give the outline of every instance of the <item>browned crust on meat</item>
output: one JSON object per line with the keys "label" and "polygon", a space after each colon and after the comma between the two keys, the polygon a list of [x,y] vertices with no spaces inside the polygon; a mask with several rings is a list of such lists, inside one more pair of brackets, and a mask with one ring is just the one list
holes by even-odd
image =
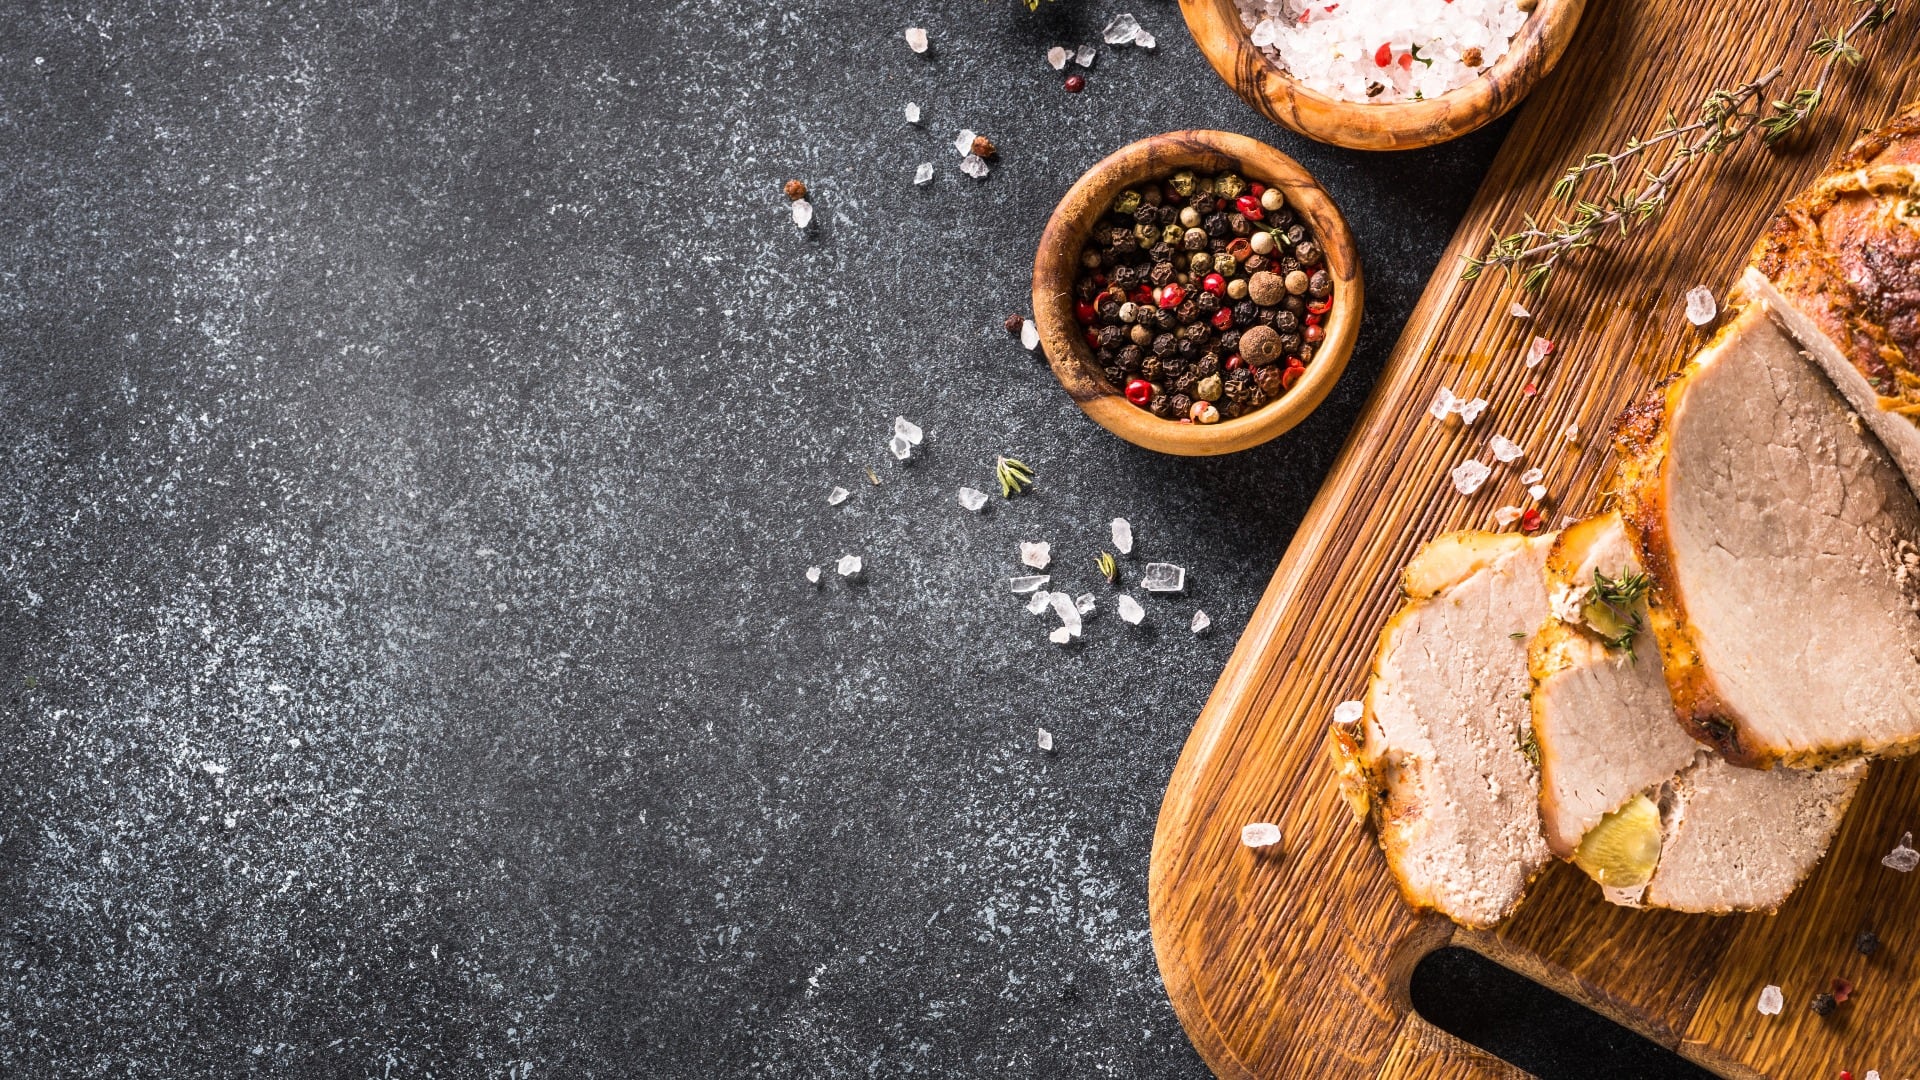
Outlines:
{"label": "browned crust on meat", "polygon": [[1859,137],[1810,188],[1786,203],[1768,225],[1752,253],[1752,264],[1828,336],[1881,396],[1881,408],[1920,415],[1920,104],[1915,102],[1879,129]]}
{"label": "browned crust on meat", "polygon": [[[1664,380],[1623,412],[1616,422],[1614,440],[1618,463],[1614,486],[1625,531],[1650,582],[1648,592],[1648,626],[1660,650],[1677,721],[1690,736],[1737,764],[1763,766],[1765,756],[1748,750],[1700,659],[1683,602],[1676,589],[1666,525],[1666,464],[1669,436],[1667,421],[1685,389],[1687,377],[1698,369],[1698,360]],[[1734,317],[1721,329],[1710,349],[1742,320]]]}

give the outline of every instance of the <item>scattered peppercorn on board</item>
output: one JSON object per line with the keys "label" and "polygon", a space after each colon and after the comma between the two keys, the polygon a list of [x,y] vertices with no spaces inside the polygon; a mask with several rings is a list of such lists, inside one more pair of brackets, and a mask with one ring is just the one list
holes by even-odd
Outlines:
{"label": "scattered peppercorn on board", "polygon": [[[1840,72],[1799,146],[1783,153],[1746,145],[1680,190],[1661,224],[1563,267],[1527,320],[1509,314],[1515,294],[1499,281],[1460,282],[1458,258],[1534,211],[1567,164],[1657,128],[1668,109],[1686,116],[1705,93],[1784,63],[1786,86],[1811,68],[1801,44],[1856,12],[1847,0],[1710,5],[1651,0],[1592,6],[1558,69],[1529,100],[1400,339],[1346,447],[1293,541],[1186,745],[1162,805],[1151,870],[1152,934],[1169,995],[1198,1051],[1221,1077],[1516,1077],[1518,1070],[1430,1026],[1411,1010],[1407,977],[1422,954],[1449,943],[1476,949],[1728,1077],[1920,1076],[1920,875],[1892,872],[1879,861],[1920,819],[1920,760],[1878,763],[1823,864],[1777,916],[1714,917],[1613,908],[1578,870],[1556,864],[1504,927],[1473,933],[1403,904],[1376,845],[1341,802],[1322,740],[1334,703],[1360,696],[1377,633],[1397,601],[1398,572],[1420,543],[1449,528],[1492,528],[1496,507],[1528,504],[1517,468],[1502,468],[1472,497],[1458,495],[1447,474],[1500,433],[1520,443],[1545,474],[1549,524],[1596,508],[1614,461],[1605,437],[1617,412],[1706,341],[1685,319],[1685,292],[1705,282],[1724,298],[1766,218],[1861,130],[1920,96],[1920,5],[1903,5],[1865,65]],[[1493,403],[1474,426],[1436,422],[1426,411],[1441,387]],[[1241,845],[1240,828],[1250,822],[1278,822],[1284,842],[1258,851]],[[1823,1018],[1809,1007],[1837,976],[1853,984],[1849,1000]],[[1522,361],[1536,334],[1556,342],[1551,360],[1530,371]],[[1783,988],[1785,1011],[1766,1017],[1755,1006],[1766,985]],[[1882,942],[1870,958],[1853,947],[1863,927]]]}

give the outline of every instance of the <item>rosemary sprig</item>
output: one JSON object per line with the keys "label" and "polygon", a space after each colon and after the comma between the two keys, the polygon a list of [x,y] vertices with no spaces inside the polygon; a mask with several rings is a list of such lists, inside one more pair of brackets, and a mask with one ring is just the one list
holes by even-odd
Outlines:
{"label": "rosemary sprig", "polygon": [[[1488,268],[1497,268],[1529,292],[1541,291],[1564,256],[1595,244],[1612,229],[1625,236],[1666,209],[1676,185],[1693,165],[1705,158],[1720,155],[1758,129],[1763,143],[1772,146],[1808,119],[1821,102],[1835,66],[1841,62],[1856,66],[1864,57],[1854,42],[1861,36],[1884,25],[1895,13],[1895,0],[1853,0],[1864,9],[1846,28],[1821,35],[1807,49],[1821,61],[1815,84],[1768,103],[1767,91],[1783,72],[1779,65],[1730,90],[1714,89],[1701,102],[1690,121],[1683,123],[1670,112],[1661,128],[1644,138],[1633,138],[1617,153],[1593,153],[1568,168],[1550,189],[1552,201],[1573,208],[1545,223],[1530,215],[1523,219],[1523,228],[1504,237],[1495,233],[1483,256],[1463,256],[1462,279],[1475,280]],[[1639,182],[1616,191],[1626,164],[1639,165]],[[1602,190],[1593,198],[1578,198],[1582,185],[1595,178]],[[1648,164],[1657,148],[1667,152],[1657,166]]]}
{"label": "rosemary sprig", "polygon": [[1114,556],[1110,553],[1103,551],[1097,556],[1097,566],[1100,572],[1111,585],[1117,581],[1118,567]]}
{"label": "rosemary sprig", "polygon": [[1015,459],[997,455],[995,461],[995,474],[1001,488],[1003,498],[1010,498],[1014,495],[1023,493],[1033,483],[1034,475],[1030,467]]}

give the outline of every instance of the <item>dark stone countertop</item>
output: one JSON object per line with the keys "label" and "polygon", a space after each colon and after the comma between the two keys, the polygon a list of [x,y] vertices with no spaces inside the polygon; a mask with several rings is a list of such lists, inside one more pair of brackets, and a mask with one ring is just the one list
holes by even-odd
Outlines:
{"label": "dark stone countertop", "polygon": [[[1154,967],[1144,890],[1155,813],[1183,739],[1497,144],[1498,129],[1423,153],[1366,156],[1310,144],[1257,118],[1205,66],[1168,0],[887,4],[810,0],[786,8],[740,3],[26,5],[0,45],[0,691],[8,756],[0,824],[0,1075],[26,1077],[1201,1076]],[[1090,424],[999,324],[1024,305],[1033,243],[1054,202],[1081,170],[1126,140],[1199,125],[1240,131],[1279,145],[1315,171],[1346,211],[1364,255],[1370,309],[1356,360],[1327,404],[1295,434],[1226,460],[1174,460],[1129,447]],[[1057,585],[1103,596],[1082,644],[1060,649],[1006,588],[1019,539],[1052,541]],[[1135,523],[1137,555],[1188,567],[1186,595],[1148,598],[1145,626],[1120,625],[1092,563],[1116,514]],[[1044,49],[1095,41],[1108,18],[1130,8],[1160,40],[1156,52],[1102,47],[1085,94],[1066,95]],[[954,502],[1004,450],[1037,467],[1037,492],[974,516]],[[951,141],[961,126],[992,136],[1003,156],[985,183],[961,176]],[[896,413],[922,424],[927,442],[905,468],[884,449]],[[793,176],[813,187],[816,226],[796,231],[778,187]],[[865,579],[849,586],[830,571],[843,551],[865,556]],[[900,35],[925,25],[934,48],[914,56]]]}

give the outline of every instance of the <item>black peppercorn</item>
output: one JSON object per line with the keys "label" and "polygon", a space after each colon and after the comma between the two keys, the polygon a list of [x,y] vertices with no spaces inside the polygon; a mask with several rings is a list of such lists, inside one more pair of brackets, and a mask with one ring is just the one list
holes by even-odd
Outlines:
{"label": "black peppercorn", "polygon": [[1203,342],[1209,336],[1210,330],[1209,326],[1203,322],[1198,322],[1181,327],[1177,334],[1183,343],[1190,342]]}
{"label": "black peppercorn", "polygon": [[1285,229],[1284,236],[1287,244],[1295,247],[1307,238],[1307,232],[1303,226],[1297,224]]}
{"label": "black peppercorn", "polygon": [[1257,318],[1257,307],[1249,300],[1244,300],[1235,304],[1233,308],[1233,325],[1243,329],[1253,324]]}
{"label": "black peppercorn", "polygon": [[1102,346],[1095,351],[1096,361],[1104,367],[1113,365],[1117,358],[1117,350],[1110,346]]}
{"label": "black peppercorn", "polygon": [[1164,242],[1160,242],[1152,246],[1148,253],[1151,259],[1156,262],[1166,262],[1172,260],[1177,253],[1176,249],[1171,245]]}
{"label": "black peppercorn", "polygon": [[1158,208],[1143,204],[1133,211],[1131,218],[1135,225],[1157,226],[1159,222]]}
{"label": "black peppercorn", "polygon": [[1266,367],[1254,369],[1254,377],[1258,388],[1269,398],[1279,395],[1282,391],[1281,381],[1283,372],[1279,365],[1271,365]]}
{"label": "black peppercorn", "polygon": [[1322,269],[1314,272],[1311,277],[1309,285],[1309,292],[1316,298],[1322,299],[1330,295],[1333,290],[1333,280],[1326,270]]}
{"label": "black peppercorn", "polygon": [[1143,349],[1136,345],[1129,344],[1122,347],[1118,353],[1118,362],[1126,372],[1136,372],[1140,370],[1141,362],[1145,354]]}
{"label": "black peppercorn", "polygon": [[1228,215],[1229,227],[1234,236],[1243,238],[1250,236],[1254,230],[1252,223],[1242,215],[1238,213]]}
{"label": "black peppercorn", "polygon": [[1101,287],[1096,284],[1091,277],[1082,277],[1075,282],[1074,294],[1077,301],[1084,302],[1090,302],[1101,291]]}
{"label": "black peppercorn", "polygon": [[1240,331],[1231,328],[1221,332],[1216,340],[1219,349],[1229,354],[1238,349],[1240,341]]}
{"label": "black peppercorn", "polygon": [[1249,255],[1241,264],[1248,275],[1269,269],[1271,261],[1268,257],[1256,254]]}
{"label": "black peppercorn", "polygon": [[1190,297],[1182,301],[1175,311],[1176,315],[1180,323],[1189,324],[1197,321],[1200,317],[1196,300]]}
{"label": "black peppercorn", "polygon": [[1854,942],[1854,948],[1862,955],[1870,956],[1877,951],[1881,943],[1876,934],[1870,929],[1862,929],[1856,935]]}
{"label": "black peppercorn", "polygon": [[1157,356],[1149,355],[1143,359],[1139,373],[1140,377],[1151,383],[1158,383],[1162,376],[1161,362]]}
{"label": "black peppercorn", "polygon": [[1108,275],[1110,284],[1118,286],[1124,289],[1132,285],[1135,279],[1135,268],[1127,264],[1121,264],[1115,266]]}
{"label": "black peppercorn", "polygon": [[1155,325],[1160,331],[1171,331],[1176,329],[1179,324],[1177,314],[1173,309],[1159,308],[1152,313]]}
{"label": "black peppercorn", "polygon": [[1178,374],[1171,379],[1169,385],[1174,392],[1190,396],[1200,380],[1190,369]]}
{"label": "black peppercorn", "polygon": [[1164,357],[1174,352],[1177,347],[1177,340],[1172,333],[1162,333],[1154,338],[1151,347],[1155,357]]}
{"label": "black peppercorn", "polygon": [[1126,381],[1126,372],[1118,366],[1109,366],[1102,369],[1102,373],[1109,385],[1117,389],[1123,388]]}
{"label": "black peppercorn", "polygon": [[1164,393],[1156,393],[1150,406],[1151,411],[1156,415],[1164,419],[1175,419],[1174,402],[1173,397]]}
{"label": "black peppercorn", "polygon": [[1124,343],[1125,332],[1120,325],[1108,325],[1101,328],[1098,332],[1098,341],[1102,349],[1116,349]]}
{"label": "black peppercorn", "polygon": [[1192,399],[1189,393],[1183,392],[1176,392],[1169,397],[1169,411],[1176,416],[1183,416],[1191,409]]}
{"label": "black peppercorn", "polygon": [[1120,303],[1109,296],[1098,305],[1098,315],[1104,320],[1111,322],[1118,319]]}
{"label": "black peppercorn", "polygon": [[1301,326],[1300,316],[1283,307],[1272,315],[1272,325],[1274,329],[1284,335],[1289,334],[1297,334]]}
{"label": "black peppercorn", "polygon": [[1196,360],[1191,369],[1197,378],[1204,378],[1220,373],[1220,360],[1218,354],[1208,351]]}
{"label": "black peppercorn", "polygon": [[1824,992],[1814,996],[1810,1006],[1813,1012],[1820,1016],[1825,1017],[1831,1015],[1835,1010],[1837,1002],[1833,994]]}
{"label": "black peppercorn", "polygon": [[1282,303],[1283,307],[1297,316],[1305,315],[1306,302],[1301,296],[1289,295]]}
{"label": "black peppercorn", "polygon": [[1291,255],[1286,255],[1277,259],[1275,269],[1282,277],[1291,272],[1304,269],[1299,260]]}
{"label": "black peppercorn", "polygon": [[1159,206],[1157,210],[1157,221],[1163,228],[1168,225],[1176,223],[1178,219],[1178,208],[1171,206]]}
{"label": "black peppercorn", "polygon": [[[1249,411],[1262,407],[1271,400],[1271,395],[1261,386],[1256,383],[1249,400]],[[1268,368],[1269,372],[1274,369]]]}
{"label": "black peppercorn", "polygon": [[1183,359],[1191,359],[1197,356],[1200,350],[1200,344],[1190,339],[1181,339],[1177,347],[1177,355]]}
{"label": "black peppercorn", "polygon": [[1302,336],[1297,333],[1283,333],[1279,338],[1281,354],[1286,355],[1296,355],[1303,346]]}
{"label": "black peppercorn", "polygon": [[1204,290],[1192,299],[1201,315],[1210,315],[1219,310],[1222,301],[1219,295]]}
{"label": "black peppercorn", "polygon": [[1216,213],[1207,216],[1204,220],[1203,225],[1209,237],[1215,240],[1228,240],[1232,235],[1232,229],[1225,215]]}
{"label": "black peppercorn", "polygon": [[1322,256],[1319,246],[1310,239],[1297,244],[1294,248],[1294,255],[1304,267],[1314,266],[1321,261]]}
{"label": "black peppercorn", "polygon": [[1121,227],[1117,226],[1110,229],[1108,233],[1108,247],[1117,248],[1124,246],[1131,246],[1133,242],[1133,232],[1131,227]]}

